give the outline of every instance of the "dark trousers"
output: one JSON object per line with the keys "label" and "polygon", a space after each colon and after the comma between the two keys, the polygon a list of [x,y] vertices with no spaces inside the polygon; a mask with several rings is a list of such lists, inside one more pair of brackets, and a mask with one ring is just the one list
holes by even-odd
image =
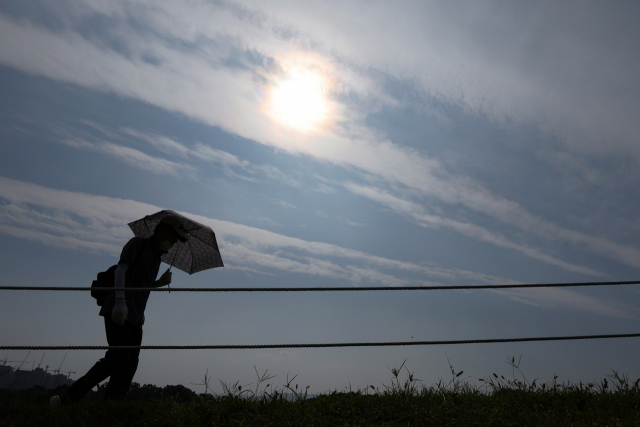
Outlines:
{"label": "dark trousers", "polygon": [[[89,391],[110,376],[104,400],[120,400],[128,391],[137,368],[139,359],[139,349],[133,350],[115,350],[111,349],[106,352],[105,357],[101,359],[82,377],[75,382],[66,393],[69,401],[76,402],[86,395]],[[110,315],[105,315],[104,319],[107,341],[110,346],[140,346],[142,341],[142,326],[132,324],[126,321],[122,327],[111,320]]]}

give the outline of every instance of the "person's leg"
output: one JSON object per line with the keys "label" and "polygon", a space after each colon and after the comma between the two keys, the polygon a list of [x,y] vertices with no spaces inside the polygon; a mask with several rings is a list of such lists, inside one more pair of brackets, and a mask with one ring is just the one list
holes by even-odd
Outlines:
{"label": "person's leg", "polygon": [[[85,375],[74,382],[74,383],[66,393],[66,397],[70,402],[74,402],[78,401],[82,398],[93,388],[110,376],[112,367],[111,359],[114,358],[109,354],[113,350],[108,350],[105,355],[105,357],[99,360]],[[109,343],[109,329],[107,324],[107,320],[112,323],[105,315],[105,328],[107,335],[107,340]]]}
{"label": "person's leg", "polygon": [[[140,349],[133,350],[114,350],[114,360],[110,378],[105,395],[105,400],[119,400],[123,398],[128,391],[138,366],[139,356]],[[112,345],[140,346],[142,341],[142,326],[138,325],[134,325],[126,321],[123,326],[114,324],[119,331],[117,344],[109,344]]]}

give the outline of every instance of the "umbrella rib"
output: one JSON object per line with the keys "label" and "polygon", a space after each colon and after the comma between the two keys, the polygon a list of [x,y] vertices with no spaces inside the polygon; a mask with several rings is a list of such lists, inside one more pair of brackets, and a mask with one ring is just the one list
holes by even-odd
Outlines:
{"label": "umbrella rib", "polygon": [[194,256],[192,248],[190,243],[190,239],[187,239],[187,243],[188,243],[191,255],[191,261],[190,270],[189,274],[193,274],[191,273],[193,270],[193,262]]}
{"label": "umbrella rib", "polygon": [[172,261],[170,265],[170,267],[172,267],[175,260],[175,258],[179,250],[180,246],[180,243],[182,242],[178,242],[178,247],[177,247],[173,257]]}
{"label": "umbrella rib", "polygon": [[[199,240],[200,241],[204,244],[210,247],[214,247],[212,245],[195,235],[190,233],[188,233],[189,235],[190,236],[194,238]],[[213,234],[213,231],[212,232]],[[214,235],[215,237],[215,234]],[[214,240],[215,242],[215,239]]]}
{"label": "umbrella rib", "polygon": [[[188,236],[197,239],[208,247],[216,250],[219,260],[220,258],[221,265],[223,265],[216,239],[215,238],[215,232],[214,234],[212,230],[211,231],[213,235],[213,240],[214,244],[212,245],[206,242],[194,234],[188,233]],[[192,263],[191,270],[193,270],[193,251],[191,250],[192,257],[191,262]],[[190,239],[187,239],[187,243],[189,243],[189,248],[191,249]],[[191,274],[193,273],[188,273]]]}

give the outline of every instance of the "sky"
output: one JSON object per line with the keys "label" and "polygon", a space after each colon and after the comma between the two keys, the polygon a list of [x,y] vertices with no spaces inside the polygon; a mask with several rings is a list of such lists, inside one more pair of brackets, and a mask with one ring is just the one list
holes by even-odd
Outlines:
{"label": "sky", "polygon": [[[639,280],[640,256],[637,188],[640,183],[640,40],[638,3],[460,1],[456,2],[306,1],[155,1],[98,0],[0,1],[0,267],[3,285],[88,287],[97,273],[116,263],[122,248],[132,236],[127,223],[162,209],[173,209],[213,228],[225,266],[191,275],[175,270],[171,287],[324,287],[474,285]],[[146,311],[143,345],[217,345],[450,340],[631,333],[640,332],[640,287],[634,286],[509,290],[262,293],[152,293]],[[223,392],[221,381],[255,388],[256,373],[274,375],[271,385],[281,387],[289,378],[312,393],[390,385],[392,368],[402,364],[427,386],[450,376],[449,362],[472,384],[493,373],[513,376],[506,359],[515,356],[528,380],[584,382],[602,379],[613,370],[639,378],[637,338],[607,340],[432,346],[264,350],[142,351],[134,382],[159,385],[182,384],[199,392],[206,373],[215,392]],[[5,345],[107,345],[99,309],[87,292],[0,291],[0,341]],[[56,370],[67,352],[63,368],[81,377],[104,353],[100,351],[48,351],[41,364]],[[43,352],[12,351],[0,356],[9,360],[41,359]]]}

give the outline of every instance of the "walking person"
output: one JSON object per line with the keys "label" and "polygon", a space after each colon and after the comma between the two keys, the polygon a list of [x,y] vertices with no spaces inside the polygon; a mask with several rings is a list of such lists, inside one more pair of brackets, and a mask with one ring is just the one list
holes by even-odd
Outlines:
{"label": "walking person", "polygon": [[[172,273],[168,270],[156,281],[162,255],[168,252],[177,241],[186,242],[187,237],[181,221],[172,216],[163,216],[149,238],[134,237],[124,246],[115,272],[114,289],[108,293],[99,314],[103,316],[108,346],[141,346],[143,332],[142,328],[145,318],[144,313],[150,291],[124,293],[124,287],[156,288],[170,284]],[[79,401],[93,388],[109,377],[109,381],[104,400],[121,400],[128,391],[137,368],[140,349],[110,349],[85,375],[77,380],[64,395],[53,396],[49,401],[52,406]]]}

